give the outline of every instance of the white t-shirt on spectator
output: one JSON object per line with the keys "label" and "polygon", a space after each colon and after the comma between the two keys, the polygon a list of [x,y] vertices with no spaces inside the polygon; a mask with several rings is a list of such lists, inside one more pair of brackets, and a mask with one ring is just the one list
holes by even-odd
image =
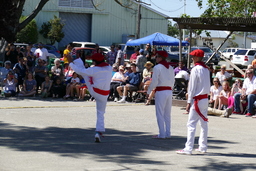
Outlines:
{"label": "white t-shirt on spectator", "polygon": [[214,93],[213,94],[213,95],[212,99],[215,100],[216,100],[216,98],[220,93],[223,89],[222,86],[219,86],[218,89],[213,88],[216,87],[214,85],[210,87],[210,92]]}
{"label": "white t-shirt on spectator", "polygon": [[226,71],[225,72],[222,76],[221,72],[217,72],[216,76],[219,80],[222,86],[222,82],[223,83],[225,79],[227,79],[231,77],[231,74]]}

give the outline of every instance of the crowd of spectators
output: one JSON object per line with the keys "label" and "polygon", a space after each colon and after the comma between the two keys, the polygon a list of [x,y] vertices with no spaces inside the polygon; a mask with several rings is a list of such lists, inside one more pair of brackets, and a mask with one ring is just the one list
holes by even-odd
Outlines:
{"label": "crowd of spectators", "polygon": [[[43,98],[51,97],[52,98],[59,98],[79,100],[84,100],[87,96],[93,100],[88,93],[85,80],[70,68],[66,57],[71,54],[72,48],[72,43],[68,44],[63,54],[63,60],[56,58],[53,66],[49,67],[49,55],[42,43],[38,43],[38,49],[33,49],[31,44],[26,47],[15,47],[14,44],[9,44],[5,53],[5,60],[4,65],[1,69],[0,74],[0,79],[2,87],[2,95],[6,97],[15,96],[25,97],[26,96],[39,96]],[[156,48],[151,48],[151,44],[147,44],[145,49],[136,48],[129,61],[125,61],[123,52],[120,45],[111,45],[111,51],[105,54],[105,60],[112,66],[113,70],[110,92],[108,99],[116,102],[123,103],[127,101],[130,92],[141,90],[146,92],[151,80],[155,63]],[[210,89],[209,100],[209,107],[219,110],[224,110],[227,118],[231,113],[242,114],[255,117],[254,107],[254,103],[256,99],[256,78],[255,80],[253,65],[247,67],[245,78],[237,78],[233,84],[232,77],[230,73],[226,71],[226,66],[222,65],[217,73],[212,77],[212,85]],[[180,79],[181,78],[189,82],[189,70],[181,60],[178,65],[174,70],[175,74],[175,78]],[[154,97],[154,90],[147,100],[146,105],[150,104],[150,100]],[[92,53],[103,53],[98,45]],[[91,66],[83,60],[86,68],[95,66],[92,64]],[[213,70],[212,66],[209,68],[212,74]]]}

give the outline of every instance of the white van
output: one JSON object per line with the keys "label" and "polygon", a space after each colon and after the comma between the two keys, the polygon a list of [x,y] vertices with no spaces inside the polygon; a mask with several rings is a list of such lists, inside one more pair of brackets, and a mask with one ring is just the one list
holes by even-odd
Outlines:
{"label": "white van", "polygon": [[221,56],[225,58],[230,59],[233,54],[234,56],[234,53],[238,50],[242,48],[228,48],[224,49],[221,53]]}
{"label": "white van", "polygon": [[96,43],[90,42],[82,42],[74,41],[72,42],[75,48],[76,47],[84,47],[95,48],[96,47]]}

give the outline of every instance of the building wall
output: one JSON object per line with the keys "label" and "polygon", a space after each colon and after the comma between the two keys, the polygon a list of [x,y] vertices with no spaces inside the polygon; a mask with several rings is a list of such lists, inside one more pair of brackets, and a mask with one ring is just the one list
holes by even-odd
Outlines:
{"label": "building wall", "polygon": [[[116,3],[112,0],[102,1],[103,3],[98,6],[101,11],[96,10],[92,8],[79,8],[63,7],[59,7],[59,0],[51,0],[44,6],[41,12],[35,17],[39,30],[44,21],[46,22],[53,18],[54,14],[59,18],[59,12],[76,13],[92,14],[91,35],[91,41],[98,43],[101,45],[109,45],[113,43],[126,43],[122,42],[124,35],[132,35],[131,37],[136,34],[137,12],[137,4],[134,4],[130,7],[134,9],[134,10],[122,7]],[[167,34],[167,20],[161,15],[150,10],[146,8],[142,7],[141,14],[142,14],[141,25],[141,31],[140,38],[156,32]],[[34,9],[38,5],[39,0],[26,0],[24,7],[23,15],[29,15]],[[46,42],[40,36],[40,41]]]}

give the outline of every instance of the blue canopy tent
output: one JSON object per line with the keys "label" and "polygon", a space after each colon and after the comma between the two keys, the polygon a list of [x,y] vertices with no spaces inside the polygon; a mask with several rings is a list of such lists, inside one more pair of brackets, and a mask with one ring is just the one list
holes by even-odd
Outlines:
{"label": "blue canopy tent", "polygon": [[[150,43],[152,45],[172,46],[179,46],[180,40],[176,38],[170,36],[157,32],[153,34],[139,39],[129,41],[125,44],[128,46],[138,46],[142,44],[145,44]],[[182,46],[187,46],[190,44],[186,41],[182,41]]]}

